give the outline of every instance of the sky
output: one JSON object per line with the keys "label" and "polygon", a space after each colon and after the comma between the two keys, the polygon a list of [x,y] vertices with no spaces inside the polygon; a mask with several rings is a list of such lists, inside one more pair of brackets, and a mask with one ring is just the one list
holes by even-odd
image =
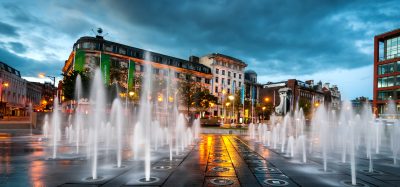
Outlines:
{"label": "sky", "polygon": [[328,82],[332,85],[338,85],[344,99],[353,99],[360,96],[372,98],[373,60],[373,36],[400,28],[400,3],[394,0],[376,1],[364,0],[360,1],[280,0],[238,0],[192,1],[186,0],[168,1],[164,0],[152,1],[121,1],[79,1],[75,0],[63,1],[35,1],[1,0],[0,5],[0,60],[19,70],[24,78],[34,81],[50,81],[38,78],[38,73],[43,73],[61,78],[61,70],[72,49],[74,42],[82,36],[95,36],[93,31],[100,27],[107,33],[105,39],[128,45],[141,48],[176,57],[186,59],[191,55],[201,56],[211,53],[221,53],[240,59],[248,64],[247,69],[255,70],[258,75],[258,82],[262,83],[286,80],[290,78]]}

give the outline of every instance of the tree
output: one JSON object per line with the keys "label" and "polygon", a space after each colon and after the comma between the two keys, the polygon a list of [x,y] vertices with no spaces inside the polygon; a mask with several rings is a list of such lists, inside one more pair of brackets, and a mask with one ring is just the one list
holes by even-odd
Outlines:
{"label": "tree", "polygon": [[186,107],[187,111],[187,113],[190,117],[190,108],[192,108],[194,106],[195,102],[195,93],[201,89],[198,83],[194,81],[191,74],[187,74],[185,78],[180,80],[178,83],[178,93],[180,97],[181,104]]}
{"label": "tree", "polygon": [[83,88],[82,92],[82,96],[87,98],[89,93],[90,85],[91,80],[88,74],[84,72],[74,71],[68,74],[63,74],[64,76],[64,78],[62,82],[62,88],[65,100],[71,100],[75,99],[74,97],[75,93],[75,89],[76,81],[77,76],[79,75],[81,76],[82,84],[82,88]]}
{"label": "tree", "polygon": [[311,110],[312,106],[312,104],[309,100],[304,98],[300,98],[299,101],[299,108],[302,108],[303,110],[304,115],[306,116],[310,115]]}
{"label": "tree", "polygon": [[210,108],[211,104],[211,103],[215,104],[218,102],[218,98],[211,94],[208,89],[207,89],[203,87],[202,89],[194,94],[194,107],[195,107],[197,112],[202,112],[206,111]]}

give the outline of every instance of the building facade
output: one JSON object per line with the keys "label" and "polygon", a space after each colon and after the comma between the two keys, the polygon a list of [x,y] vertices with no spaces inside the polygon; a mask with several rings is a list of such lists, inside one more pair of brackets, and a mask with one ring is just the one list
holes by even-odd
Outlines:
{"label": "building facade", "polygon": [[290,80],[279,82],[269,82],[263,85],[262,89],[260,91],[260,97],[271,102],[274,108],[275,112],[279,115],[284,115],[289,112],[294,110],[298,107],[303,109],[306,114],[310,113],[312,108],[318,107],[323,104],[328,107],[332,109],[339,109],[341,101],[341,95],[339,90],[336,85],[330,86],[329,83],[322,84],[321,80],[315,85],[313,80],[309,80],[304,82],[299,80],[293,79],[288,79]]}
{"label": "building facade", "polygon": [[400,29],[399,29],[381,34],[374,37],[374,71],[373,94],[373,100],[374,114],[379,115],[384,114],[387,108],[387,104],[389,100],[393,100],[395,102],[397,111],[399,111],[400,107],[400,90],[399,92],[400,86]]}
{"label": "building facade", "polygon": [[14,116],[24,116],[26,113],[26,82],[21,76],[20,71],[19,71],[3,62],[0,62],[0,102],[0,111],[3,115]]}
{"label": "building facade", "polygon": [[[233,95],[240,95],[241,91],[244,86],[244,71],[247,66],[246,63],[236,58],[221,54],[217,53],[211,53],[213,54],[206,55],[200,58],[200,63],[210,68],[213,78],[211,82],[210,91],[213,94],[218,98],[218,104],[212,110],[212,115],[217,116],[229,116],[226,108],[231,106],[226,106],[226,103],[230,103],[228,96]],[[233,120],[236,121],[240,118],[242,111],[240,110]],[[236,97],[233,99],[241,99]],[[230,117],[225,117],[226,119]]]}
{"label": "building facade", "polygon": [[74,71],[87,72],[92,73],[94,69],[100,67],[105,84],[112,84],[116,83],[124,90],[134,91],[140,87],[140,84],[135,84],[135,80],[143,75],[145,65],[151,65],[153,71],[153,75],[158,78],[162,78],[168,76],[175,78],[177,80],[188,79],[190,78],[206,88],[209,89],[212,76],[210,68],[199,63],[199,59],[195,57],[191,57],[190,60],[185,60],[130,46],[106,40],[101,36],[91,37],[80,37],[73,46],[73,50],[70,55],[63,68],[64,75]]}
{"label": "building facade", "polygon": [[257,114],[256,110],[259,103],[260,102],[259,95],[262,85],[257,82],[257,74],[255,71],[251,70],[246,70],[244,74],[245,76],[244,83],[245,81],[244,98],[244,122],[247,123],[253,122],[252,123],[259,121],[257,119]]}
{"label": "building facade", "polygon": [[32,104],[33,109],[39,109],[42,103],[41,104],[42,98],[42,87],[41,85],[34,82],[31,82],[27,81],[26,96],[26,102]]}

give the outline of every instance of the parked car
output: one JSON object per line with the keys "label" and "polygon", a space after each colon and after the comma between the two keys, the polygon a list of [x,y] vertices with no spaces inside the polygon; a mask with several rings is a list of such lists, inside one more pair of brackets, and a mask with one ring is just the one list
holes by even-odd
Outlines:
{"label": "parked car", "polygon": [[207,118],[202,118],[201,117],[200,122],[202,126],[219,126],[223,123],[221,123],[221,118],[219,117],[211,117]]}

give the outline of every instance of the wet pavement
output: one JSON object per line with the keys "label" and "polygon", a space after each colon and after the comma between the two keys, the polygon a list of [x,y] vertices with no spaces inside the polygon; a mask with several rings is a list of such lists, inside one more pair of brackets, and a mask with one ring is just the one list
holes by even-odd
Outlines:
{"label": "wet pavement", "polygon": [[[322,159],[317,156],[309,158],[307,163],[303,163],[297,158],[290,158],[285,154],[252,141],[248,141],[247,136],[237,135],[203,134],[196,144],[188,147],[178,155],[174,155],[170,161],[168,145],[153,151],[151,166],[152,182],[143,182],[144,174],[144,160],[130,160],[131,154],[128,147],[124,147],[124,156],[121,169],[115,167],[115,155],[100,150],[98,173],[101,180],[95,181],[86,180],[91,176],[91,160],[84,155],[74,153],[75,147],[67,144],[60,147],[58,159],[53,160],[48,159],[51,155],[51,147],[47,146],[47,142],[41,140],[40,136],[7,136],[7,134],[0,134],[0,186],[16,187],[21,186],[134,186],[166,186],[170,187],[185,186],[248,186],[252,187],[265,186],[345,186],[346,181],[350,181],[350,164],[342,164],[330,157],[327,172],[322,171]],[[357,163],[357,181],[368,186],[400,186],[400,167],[392,165],[387,157],[378,158],[374,159],[376,173],[362,172],[368,168],[368,160],[360,158]]]}

